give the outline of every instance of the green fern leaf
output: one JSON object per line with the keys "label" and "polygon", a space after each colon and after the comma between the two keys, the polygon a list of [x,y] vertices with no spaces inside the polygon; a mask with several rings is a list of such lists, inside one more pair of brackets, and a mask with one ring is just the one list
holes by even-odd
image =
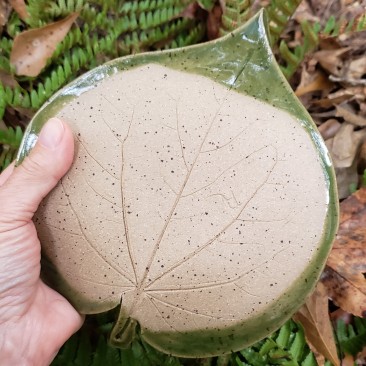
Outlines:
{"label": "green fern leaf", "polygon": [[271,39],[271,44],[275,45],[281,34],[284,30],[287,25],[289,20],[301,2],[303,0],[271,0],[270,4],[268,5],[267,10],[269,20],[269,24]]}
{"label": "green fern leaf", "polygon": [[348,354],[355,356],[366,346],[366,319],[355,317],[354,320],[354,325],[350,324],[346,325],[343,320],[338,320],[336,328],[336,332],[340,347],[341,351]]}
{"label": "green fern leaf", "polygon": [[1,119],[5,112],[5,110],[7,103],[7,96],[5,90],[5,89],[2,83],[0,81],[0,119]]}
{"label": "green fern leaf", "polygon": [[251,0],[227,0],[224,7],[221,22],[222,23],[219,31],[220,37],[232,31],[239,26],[245,23],[246,20],[248,20],[251,14]]}
{"label": "green fern leaf", "polygon": [[[5,88],[5,97],[0,104],[0,120],[7,106],[37,109],[56,91],[81,74],[111,59],[128,54],[144,51],[185,46],[198,42],[203,39],[205,32],[204,19],[196,20],[182,17],[183,11],[194,0],[148,0],[134,1],[112,0],[28,0],[27,5],[29,16],[26,25],[28,29],[42,26],[63,18],[73,12],[79,12],[76,26],[72,27],[65,38],[58,46],[42,72],[36,79],[27,77],[18,77],[17,80],[22,87],[14,88]],[[0,39],[0,50],[4,50],[0,59],[0,69],[11,72],[9,57],[13,40],[7,36]],[[24,24],[15,13],[14,17],[9,22],[11,38],[24,28]],[[4,93],[0,89],[0,95]]]}
{"label": "green fern leaf", "polygon": [[8,127],[8,128],[4,130],[0,130],[0,144],[8,146],[11,149],[15,149],[15,150],[19,148],[20,144],[23,134],[21,129],[18,125],[15,129],[11,127]]}
{"label": "green fern leaf", "polygon": [[216,2],[215,0],[199,0],[198,2],[200,6],[204,9],[208,11],[211,11],[214,6]]}
{"label": "green fern leaf", "polygon": [[90,341],[90,336],[86,332],[82,332],[80,337],[79,339],[78,350],[74,361],[74,365],[77,366],[81,366],[90,365],[92,361],[92,347]]}
{"label": "green fern leaf", "polygon": [[74,360],[77,355],[79,342],[80,333],[77,333],[70,338],[61,349],[60,351],[54,360],[51,365],[54,366],[65,366],[72,365]]}

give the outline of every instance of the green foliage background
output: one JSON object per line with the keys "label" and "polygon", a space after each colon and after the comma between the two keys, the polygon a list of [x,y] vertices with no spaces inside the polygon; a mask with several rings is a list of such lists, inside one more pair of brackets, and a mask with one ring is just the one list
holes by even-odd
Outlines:
{"label": "green foliage background", "polygon": [[[107,335],[111,328],[114,317],[114,310],[108,313],[88,318],[83,328],[66,343],[52,364],[52,366],[138,366],[267,366],[271,365],[292,366],[316,366],[317,362],[314,355],[307,344],[302,326],[289,319],[277,332],[246,349],[225,356],[202,359],[182,359],[163,354],[159,352],[138,338],[133,343],[131,349],[125,350],[110,347],[107,343]],[[366,344],[366,319],[355,318],[354,325],[347,325],[342,321],[338,321],[335,333],[340,357],[346,353],[356,356]],[[327,361],[325,366],[332,365]]]}
{"label": "green foliage background", "polygon": [[[3,119],[7,109],[14,109],[19,113],[26,116],[35,111],[55,92],[81,74],[111,59],[133,53],[186,46],[206,40],[206,23],[208,11],[215,5],[215,0],[206,0],[197,2],[190,0],[142,0],[136,1],[114,0],[29,0],[27,8],[29,16],[24,22],[13,11],[0,39],[0,70],[15,77],[16,85],[6,85],[0,82],[0,119]],[[336,35],[343,32],[366,30],[366,13],[357,19],[346,22],[341,19],[330,18],[323,26],[319,24],[310,24],[305,21],[301,24],[304,42],[292,50],[280,36],[301,0],[271,0],[267,7],[272,45],[279,55],[282,70],[288,79],[293,75],[306,55],[317,47],[320,35]],[[40,27],[65,17],[74,12],[78,12],[77,26],[73,27],[49,60],[47,65],[37,77],[17,76],[10,62],[10,55],[14,38],[22,31]],[[253,13],[252,0],[226,0],[218,35],[224,35],[246,21]],[[0,136],[0,144],[7,144]]]}
{"label": "green foliage background", "polygon": [[[13,11],[0,39],[0,71],[13,76],[16,85],[6,85],[0,81],[0,118],[9,126],[14,113],[25,124],[33,113],[56,91],[81,74],[111,59],[133,53],[186,46],[206,40],[206,26],[207,14],[215,4],[215,0],[202,0],[198,2],[187,0],[141,0],[137,1],[111,0],[29,0],[27,6],[29,16],[25,22]],[[113,311],[102,315],[88,317],[83,328],[66,343],[52,365],[72,366],[122,365],[135,366],[178,366],[183,365],[242,366],[246,365],[261,366],[269,365],[304,366],[316,366],[315,358],[306,343],[302,327],[290,320],[271,336],[244,350],[225,356],[215,358],[196,360],[180,359],[159,353],[138,338],[129,350],[118,350],[107,345],[107,337],[114,318]],[[271,37],[271,43],[279,58],[283,72],[288,79],[295,73],[307,53],[316,49],[321,35],[337,35],[341,32],[366,30],[366,14],[347,23],[340,19],[330,18],[324,25],[301,23],[304,43],[291,50],[280,36],[301,0],[270,0],[267,7]],[[65,17],[74,12],[79,12],[77,23],[59,45],[47,65],[36,78],[17,76],[9,60],[14,38],[22,31],[40,27]],[[336,332],[340,356],[345,353],[355,355],[366,345],[366,320],[356,318],[352,326],[338,322]],[[253,13],[252,1],[248,0],[226,0],[218,35],[226,34],[245,22]],[[22,137],[22,129],[18,126],[0,127],[0,172],[14,159]]]}

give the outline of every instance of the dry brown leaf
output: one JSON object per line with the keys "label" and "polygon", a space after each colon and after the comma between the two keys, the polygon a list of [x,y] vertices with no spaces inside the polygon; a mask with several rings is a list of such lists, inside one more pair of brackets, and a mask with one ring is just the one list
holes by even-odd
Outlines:
{"label": "dry brown leaf", "polygon": [[72,24],[78,16],[78,13],[72,13],[69,16],[62,20],[45,26],[41,28],[33,29],[23,32],[15,37],[15,38],[10,58],[11,64],[15,66],[17,75],[24,75],[34,77],[38,75],[44,67],[58,45],[64,38],[68,32]]}
{"label": "dry brown leaf", "polygon": [[346,74],[347,78],[354,79],[361,79],[366,72],[366,56],[362,56],[360,57],[355,59],[351,61],[350,61],[347,72]]}
{"label": "dry brown leaf", "polygon": [[342,96],[347,97],[353,97],[356,99],[360,99],[364,100],[365,98],[365,87],[359,86],[355,86],[357,87],[348,87],[345,89],[340,89],[328,95],[329,100],[330,99],[337,99]]}
{"label": "dry brown leaf", "polygon": [[358,162],[358,168],[360,172],[364,172],[366,169],[366,143],[364,142],[361,146],[359,153]]}
{"label": "dry brown leaf", "polygon": [[332,118],[333,119],[329,119],[325,122],[320,125],[318,129],[322,136],[324,140],[327,140],[333,137],[334,137],[341,127],[341,123],[337,120]]}
{"label": "dry brown leaf", "polygon": [[310,342],[307,342],[307,346],[308,345],[316,360],[316,364],[319,366],[324,366],[326,361],[324,356],[319,352],[318,351]]}
{"label": "dry brown leaf", "polygon": [[26,5],[24,0],[10,0],[10,4],[12,7],[17,13],[22,20],[26,20],[29,16],[26,6]]}
{"label": "dry brown leaf", "polygon": [[327,19],[329,19],[331,15],[338,14],[341,10],[341,1],[339,0],[307,0],[310,4],[311,7],[316,14],[319,18],[321,23],[325,23]]}
{"label": "dry brown leaf", "polygon": [[322,73],[317,73],[315,78],[311,82],[306,85],[301,86],[301,85],[296,89],[295,94],[299,97],[307,93],[316,91],[320,90],[323,91],[328,89],[329,91],[333,86],[334,84]]}
{"label": "dry brown leaf", "polygon": [[226,0],[219,0],[219,4],[222,10],[222,12],[225,12],[226,6]]}
{"label": "dry brown leaf", "polygon": [[334,137],[333,143],[330,152],[332,156],[334,165],[337,168],[346,168],[351,166],[354,161],[359,148],[362,143],[366,138],[366,130],[354,131],[354,127],[351,123],[344,122]]}
{"label": "dry brown leaf", "polygon": [[196,2],[188,5],[187,6],[179,15],[179,17],[187,18],[190,19],[195,19],[196,17],[196,13],[199,7],[199,6]]}
{"label": "dry brown leaf", "polygon": [[336,92],[328,94],[325,98],[318,99],[313,101],[312,104],[324,108],[329,108],[335,105],[338,105],[342,103],[351,99],[360,98],[362,94],[359,92],[363,92],[363,88],[357,87],[349,87],[351,88],[337,90]]}
{"label": "dry brown leaf", "polygon": [[316,288],[312,295],[308,298],[306,302],[295,315],[294,319],[302,324],[304,328],[305,334],[307,341],[313,345],[322,355],[336,366],[340,365],[332,327],[328,311],[328,298],[326,289],[322,283],[318,283]]}
{"label": "dry brown leaf", "polygon": [[331,312],[330,314],[330,318],[333,324],[340,320],[344,322],[344,323],[348,325],[349,323],[350,325],[353,320],[353,315],[347,312],[340,308],[337,308],[337,310]]}
{"label": "dry brown leaf", "polygon": [[219,29],[221,24],[222,10],[221,6],[219,5],[215,5],[211,11],[209,13],[207,20],[207,36],[209,40],[211,40],[216,39],[219,35]]}
{"label": "dry brown leaf", "polygon": [[351,355],[346,354],[344,358],[342,360],[342,366],[353,366],[355,365],[354,361],[355,363],[354,357]]}
{"label": "dry brown leaf", "polygon": [[322,98],[317,100],[312,100],[312,106],[320,107],[324,109],[327,109],[331,107],[336,104],[340,103],[350,98],[343,97],[339,97],[334,99],[330,99],[328,94],[328,96],[326,98]]}
{"label": "dry brown leaf", "polygon": [[[299,89],[306,88],[308,84],[311,84],[317,76],[317,72],[316,72],[311,68],[309,66],[309,62],[304,62],[301,68],[300,80],[298,86],[297,85],[297,90]],[[301,95],[298,95],[302,103],[307,110],[309,108],[311,104],[313,99],[313,95],[310,93],[301,93]]]}
{"label": "dry brown leaf", "polygon": [[366,129],[362,129],[358,131],[354,131],[355,127],[351,124],[343,122],[334,137],[326,140],[326,145],[332,157],[336,173],[339,198],[343,199],[350,195],[350,186],[353,184],[357,184],[358,180],[357,165],[358,165],[357,158],[360,147],[366,138]]}
{"label": "dry brown leaf", "polygon": [[361,117],[363,116],[358,115],[352,111],[352,109],[347,105],[337,105],[336,108],[336,116],[339,117],[343,117],[345,121],[354,125],[361,127],[365,127],[366,125],[366,118]]}
{"label": "dry brown leaf", "polygon": [[10,74],[0,69],[0,81],[4,86],[8,86],[12,88],[19,86],[19,85],[15,78]]}
{"label": "dry brown leaf", "polygon": [[[337,185],[338,195],[340,199],[347,198],[351,194],[350,189],[351,185],[357,185],[358,180],[357,165],[355,161],[350,167],[346,168],[335,168],[335,171],[337,179]],[[325,141],[325,144],[329,152],[332,152],[334,139],[333,137]]]}
{"label": "dry brown leaf", "polygon": [[366,317],[366,279],[364,275],[366,272],[366,188],[362,188],[341,203],[341,213],[339,230],[335,241],[334,246],[328,259],[326,268],[322,276],[322,281],[328,289],[328,294],[338,306],[348,312],[361,317]]}
{"label": "dry brown leaf", "polygon": [[364,349],[357,355],[356,364],[357,365],[366,365],[366,347],[364,347]]}
{"label": "dry brown leaf", "polygon": [[319,18],[314,12],[311,6],[308,1],[301,1],[294,14],[293,17],[299,24],[304,21],[308,21],[312,23],[319,22]]}
{"label": "dry brown leaf", "polygon": [[329,118],[336,117],[336,111],[337,110],[333,109],[329,111],[319,112],[312,112],[311,115],[314,119],[314,117],[325,118]]}
{"label": "dry brown leaf", "polygon": [[11,11],[11,8],[6,0],[0,0],[0,28],[6,25],[7,21]]}
{"label": "dry brown leaf", "polygon": [[359,177],[358,178],[357,165],[355,161],[354,163],[351,167],[345,168],[337,168],[335,169],[337,180],[337,187],[338,191],[339,199],[343,199],[349,197],[351,193],[351,187],[353,186],[357,186]]}
{"label": "dry brown leaf", "polygon": [[331,81],[343,84],[347,84],[351,86],[365,86],[366,84],[366,80],[364,79],[352,79],[345,77],[338,77],[331,75],[330,74],[329,78]]}
{"label": "dry brown leaf", "polygon": [[325,98],[320,99],[312,101],[312,104],[324,108],[329,108],[335,105],[338,105],[351,99],[356,101],[361,102],[365,100],[366,92],[366,88],[363,86],[351,86],[346,89],[340,89],[333,93],[328,94]]}
{"label": "dry brown leaf", "polygon": [[340,76],[341,71],[343,63],[341,56],[345,53],[351,49],[349,47],[345,47],[337,50],[321,50],[314,53],[313,58],[317,60],[322,67],[331,74],[336,76]]}

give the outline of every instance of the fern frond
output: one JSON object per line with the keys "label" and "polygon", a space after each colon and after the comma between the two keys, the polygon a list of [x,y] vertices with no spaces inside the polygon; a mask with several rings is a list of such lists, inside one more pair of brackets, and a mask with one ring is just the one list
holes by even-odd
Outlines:
{"label": "fern frond", "polygon": [[[31,108],[31,100],[30,95],[32,93],[29,93],[18,86],[14,88],[14,89],[7,86],[5,87],[0,84],[0,97],[5,105],[9,105],[13,107],[16,107]],[[1,108],[1,105],[0,108],[0,117],[2,117],[5,110],[5,108]]]}
{"label": "fern frond", "polygon": [[28,0],[27,9],[29,16],[27,19],[27,24],[32,28],[36,28],[51,22],[55,20],[55,18],[60,18],[64,17],[73,12],[80,11],[86,1],[84,0],[59,0],[55,1],[43,0]]}
{"label": "fern frond", "polygon": [[[53,93],[85,71],[89,70],[110,59],[132,53],[155,49],[179,47],[196,43],[202,39],[205,33],[204,23],[196,20],[180,17],[190,0],[161,0],[147,1],[97,0],[88,1],[84,0],[59,0],[55,1],[29,0],[28,9],[32,19],[31,27],[54,21],[78,10],[80,14],[77,20],[78,26],[72,27],[65,38],[57,47],[53,55],[48,61],[47,65],[37,79],[26,77],[19,78],[21,86],[14,89],[6,88],[5,104],[15,107],[38,109]],[[0,46],[6,49],[7,55],[0,59],[0,68],[9,72],[11,67],[8,61],[10,52],[11,41],[1,41]],[[5,111],[0,108],[0,119]]]}
{"label": "fern frond", "polygon": [[12,40],[8,38],[4,37],[0,39],[0,52],[2,55],[9,54],[11,54],[10,53],[12,46]]}
{"label": "fern frond", "polygon": [[52,364],[52,366],[113,366],[119,366],[123,365],[134,366],[183,366],[178,358],[163,354],[157,351],[150,346],[139,340],[132,343],[132,348],[125,350],[118,349],[109,346],[105,337],[101,334],[95,342],[86,328],[84,328],[69,339],[62,348]]}
{"label": "fern frond", "polygon": [[27,11],[29,15],[29,16],[26,21],[29,28],[36,28],[45,24],[50,20],[46,18],[44,10],[46,9],[48,2],[47,0],[28,0],[27,5]]}
{"label": "fern frond", "polygon": [[366,346],[366,320],[355,316],[354,321],[354,325],[350,324],[346,325],[343,320],[338,320],[336,328],[336,333],[341,351],[348,354],[355,356]]}
{"label": "fern frond", "polygon": [[[271,44],[274,45],[285,28],[289,20],[302,0],[271,0],[268,6],[266,7],[269,20],[269,24],[271,40]],[[226,0],[221,20],[220,35],[224,35],[232,31],[247,20],[251,14],[251,0]]]}
{"label": "fern frond", "polygon": [[361,31],[366,30],[366,12],[357,17],[350,20],[340,19],[338,22],[335,17],[331,16],[326,23],[321,31],[321,27],[318,23],[314,25],[314,29],[316,29],[320,32],[319,37],[336,37],[342,34],[357,32]]}
{"label": "fern frond", "polygon": [[[75,12],[79,12],[82,10],[83,6],[87,5],[84,0],[59,0],[57,1],[48,1],[48,3],[47,7],[43,9],[43,10],[47,17],[49,17],[53,19],[58,18],[63,18],[70,14],[71,13]],[[44,18],[44,15],[41,17]]]}
{"label": "fern frond", "polygon": [[301,326],[290,320],[281,327],[279,331],[276,332],[271,336],[253,346],[236,353],[233,357],[236,366],[252,365],[257,366],[280,365],[295,366],[299,365],[306,366],[317,366],[315,358],[313,354],[307,346],[303,330]]}
{"label": "fern frond", "polygon": [[[109,347],[106,340],[103,335],[98,339],[98,343],[96,349],[94,353],[93,358],[91,365],[94,366],[99,366],[114,365],[118,364],[121,365],[120,354],[119,350]],[[51,364],[53,365],[51,366],[57,366],[55,365]]]}
{"label": "fern frond", "polygon": [[0,80],[0,117],[2,118],[3,114],[4,116],[6,105],[7,105],[6,94],[5,89],[3,85]]}
{"label": "fern frond", "polygon": [[14,149],[18,149],[20,145],[21,140],[23,136],[22,130],[18,125],[15,129],[11,127],[8,127],[8,128],[4,130],[0,130],[0,144],[3,145],[7,145],[9,148]]}
{"label": "fern frond", "polygon": [[138,21],[139,29],[145,30],[150,28],[159,26],[173,19],[179,15],[185,8],[181,6],[172,6],[174,7],[169,7],[161,9],[157,9],[153,11],[143,12],[139,13]]}
{"label": "fern frond", "polygon": [[301,63],[304,59],[306,54],[316,49],[319,42],[319,38],[317,33],[315,29],[306,21],[301,23],[301,28],[303,32],[303,43],[295,47],[293,51],[290,50],[284,40],[282,40],[279,47],[279,51],[282,58],[285,62],[285,66],[281,66],[281,69],[287,79],[289,79],[296,71]]}
{"label": "fern frond", "polygon": [[8,73],[10,73],[11,67],[9,59],[9,57],[3,56],[1,54],[0,59],[0,70],[2,70]]}
{"label": "fern frond", "polygon": [[[76,365],[91,366],[118,366],[122,365],[135,366],[176,366],[191,365],[186,360],[160,353],[139,338],[134,341],[130,349],[124,350],[109,347],[103,334],[96,337],[85,327],[66,343],[52,364],[52,366]],[[224,357],[208,359],[201,365],[242,366],[269,366],[273,365],[294,366],[317,366],[314,355],[307,346],[302,327],[290,320],[277,331],[267,338],[248,348]],[[99,324],[96,329],[100,330],[104,323],[108,324],[111,319],[111,312],[93,317],[88,317]]]}
{"label": "fern frond", "polygon": [[239,26],[245,23],[246,20],[248,20],[251,14],[250,12],[251,8],[251,0],[226,0],[221,20],[221,26],[219,31],[219,35],[222,36],[232,31]]}
{"label": "fern frond", "polygon": [[189,30],[190,31],[182,32],[178,33],[177,37],[171,42],[167,44],[165,48],[168,49],[173,48],[182,47],[197,43],[203,36],[205,32],[205,28],[203,24],[197,24],[197,25]]}
{"label": "fern frond", "polygon": [[303,0],[271,0],[271,1],[267,8],[267,12],[269,20],[269,26],[271,38],[271,45],[275,45],[286,26],[289,20],[301,2]]}
{"label": "fern frond", "polygon": [[[185,18],[180,18],[176,20],[162,26],[154,28],[139,32],[140,33],[135,32],[136,36],[132,37],[126,37],[124,46],[127,47],[133,48],[133,51],[138,50],[138,46],[142,49],[152,46],[157,43],[158,47],[155,48],[162,48],[164,40],[171,38],[179,37],[179,35],[187,29],[189,29],[194,25],[191,19]],[[132,38],[138,39],[138,42],[132,43]],[[124,47],[120,42],[119,47]],[[173,49],[173,46],[169,47]],[[169,46],[163,47],[168,48]]]}
{"label": "fern frond", "polygon": [[9,127],[3,130],[0,130],[0,172],[6,168],[15,158],[23,136],[23,132],[19,126],[15,128]]}
{"label": "fern frond", "polygon": [[141,13],[160,9],[169,8],[179,5],[182,6],[186,6],[188,1],[166,0],[153,0],[155,1],[147,0],[143,0],[141,1],[123,1],[118,10],[118,13],[123,14],[129,14],[133,13],[137,15]]}
{"label": "fern frond", "polygon": [[10,17],[6,25],[6,29],[9,36],[13,38],[19,33],[23,30],[23,24],[21,20],[16,12],[12,12]]}

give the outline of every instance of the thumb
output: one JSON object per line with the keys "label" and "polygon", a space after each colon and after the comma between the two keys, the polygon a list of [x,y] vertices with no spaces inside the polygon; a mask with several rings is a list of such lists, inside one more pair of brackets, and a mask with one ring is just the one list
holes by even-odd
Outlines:
{"label": "thumb", "polygon": [[42,129],[37,142],[35,146],[30,153],[19,166],[15,168],[11,175],[0,189],[0,231],[3,229],[8,230],[25,224],[31,220],[41,201],[55,186],[60,179],[67,171],[71,165],[74,151],[73,136],[69,127],[63,122],[56,118],[51,118]]}

